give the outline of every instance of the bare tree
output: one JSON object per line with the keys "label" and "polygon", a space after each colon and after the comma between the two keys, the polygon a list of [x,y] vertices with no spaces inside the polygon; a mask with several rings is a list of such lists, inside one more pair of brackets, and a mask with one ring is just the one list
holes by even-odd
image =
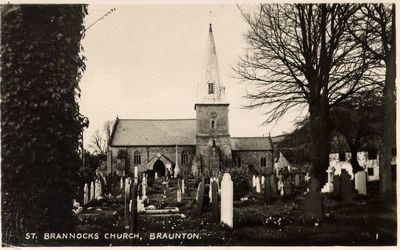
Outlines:
{"label": "bare tree", "polygon": [[254,91],[247,93],[249,103],[246,108],[256,108],[265,107],[267,116],[266,123],[277,120],[288,111],[296,107],[308,107],[311,129],[312,175],[321,181],[325,181],[325,172],[329,164],[330,143],[329,110],[356,92],[373,84],[365,79],[370,74],[369,67],[370,62],[365,55],[362,46],[355,42],[346,31],[347,23],[357,9],[356,5],[344,4],[262,4],[254,12],[246,12],[241,8],[243,17],[250,27],[246,37],[249,47],[246,54],[241,58],[239,63],[235,70],[243,81],[250,84],[254,87]]}
{"label": "bare tree", "polygon": [[105,121],[103,125],[103,130],[101,134],[99,130],[96,130],[94,134],[92,136],[90,141],[89,148],[92,149],[95,154],[103,154],[103,155],[107,154],[107,150],[112,131],[113,124],[114,122],[109,120]]}
{"label": "bare tree", "polygon": [[380,155],[380,193],[383,195],[391,194],[393,190],[391,179],[391,169],[392,149],[395,145],[396,132],[395,123],[396,118],[395,95],[396,61],[395,60],[396,49],[395,18],[395,4],[386,4],[378,3],[376,4],[364,4],[360,5],[359,11],[353,16],[352,21],[349,26],[349,30],[355,39],[367,52],[367,56],[382,63],[385,70],[383,89],[383,98],[384,120],[382,136],[382,143]]}

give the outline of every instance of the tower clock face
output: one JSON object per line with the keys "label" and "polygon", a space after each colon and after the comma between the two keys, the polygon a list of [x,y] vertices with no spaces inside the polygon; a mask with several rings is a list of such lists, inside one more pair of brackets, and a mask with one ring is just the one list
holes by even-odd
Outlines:
{"label": "tower clock face", "polygon": [[217,113],[215,112],[211,112],[210,114],[211,118],[216,118],[217,117]]}

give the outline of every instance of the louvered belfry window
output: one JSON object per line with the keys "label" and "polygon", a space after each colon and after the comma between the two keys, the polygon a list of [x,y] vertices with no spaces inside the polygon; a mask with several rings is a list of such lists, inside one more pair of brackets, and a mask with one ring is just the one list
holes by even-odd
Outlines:
{"label": "louvered belfry window", "polygon": [[139,151],[135,151],[134,154],[134,165],[138,165],[141,164],[141,155]]}

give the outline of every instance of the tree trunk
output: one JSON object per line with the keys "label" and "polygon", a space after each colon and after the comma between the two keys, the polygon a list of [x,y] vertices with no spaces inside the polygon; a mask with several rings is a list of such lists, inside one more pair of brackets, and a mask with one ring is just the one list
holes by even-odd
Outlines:
{"label": "tree trunk", "polygon": [[360,145],[359,141],[357,139],[354,143],[350,141],[352,140],[347,140],[348,145],[350,149],[351,155],[350,164],[351,162],[352,169],[354,174],[358,172],[358,171],[362,171],[363,169],[359,164],[357,157],[357,153]]}
{"label": "tree trunk", "polygon": [[[396,132],[396,127],[395,121],[396,119],[395,94],[396,62],[395,61],[396,48],[395,31],[395,15],[393,15],[392,22],[392,33],[393,31],[392,46],[390,52],[385,61],[386,65],[385,86],[384,85],[383,96],[384,118],[383,127],[382,146],[381,148],[379,165],[380,169],[379,173],[380,183],[380,192],[381,196],[385,197],[391,195],[393,191],[392,185],[391,174],[391,168],[392,148],[395,144]],[[394,11],[394,4],[393,7],[393,14],[395,14]]]}
{"label": "tree trunk", "polygon": [[318,179],[320,183],[320,187],[326,180],[326,171],[329,165],[330,142],[329,144],[330,132],[328,126],[328,110],[327,103],[319,100],[319,101],[310,103],[310,108],[311,142],[311,146],[312,168],[311,173],[314,177]]}

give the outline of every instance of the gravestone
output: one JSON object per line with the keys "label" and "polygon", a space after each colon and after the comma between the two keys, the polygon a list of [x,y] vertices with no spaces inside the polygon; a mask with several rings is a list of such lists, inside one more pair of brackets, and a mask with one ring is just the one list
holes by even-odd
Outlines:
{"label": "gravestone", "polygon": [[294,181],[295,187],[299,187],[300,185],[300,174],[298,173],[296,173],[294,179]]}
{"label": "gravestone", "polygon": [[147,180],[145,175],[143,175],[142,179],[141,188],[142,186],[141,192],[142,190],[141,194],[142,192],[142,200],[144,201],[147,197],[147,191],[146,193],[147,185]]}
{"label": "gravestone", "polygon": [[177,202],[180,203],[182,202],[182,192],[180,184],[180,180],[178,178],[177,183]]}
{"label": "gravestone", "polygon": [[256,177],[254,174],[252,177],[252,187],[255,188],[256,186]]}
{"label": "gravestone", "polygon": [[157,180],[158,178],[158,174],[159,173],[155,172],[155,178],[153,179]]}
{"label": "gravestone", "polygon": [[84,191],[83,204],[86,205],[89,201],[89,190],[88,185],[86,182],[84,186]]}
{"label": "gravestone", "polygon": [[212,214],[214,219],[218,221],[219,219],[219,208],[218,185],[217,181],[213,181],[211,184],[212,196],[211,201],[212,199]]}
{"label": "gravestone", "polygon": [[138,199],[138,189],[137,178],[134,179],[136,180],[132,182],[130,186],[130,195],[132,203],[132,205],[130,217],[130,232],[135,232],[137,229],[137,216],[138,211],[137,207]]}
{"label": "gravestone", "polygon": [[203,176],[202,179],[200,183],[199,184],[197,195],[197,202],[196,211],[198,214],[201,213],[201,212],[203,208],[204,197],[205,185],[205,180]]}
{"label": "gravestone", "polygon": [[278,192],[277,181],[275,175],[272,174],[270,177],[271,191],[272,197],[274,197],[274,198],[278,196]]}
{"label": "gravestone", "polygon": [[322,219],[323,209],[323,205],[322,196],[320,192],[320,189],[319,182],[316,178],[312,176],[309,183],[308,182],[309,187],[309,191],[306,195],[305,204],[305,214],[306,218],[311,219],[318,219],[316,220]]}
{"label": "gravestone", "polygon": [[224,173],[221,185],[221,221],[222,223],[230,228],[233,228],[233,183],[231,179],[231,177],[229,173]]}
{"label": "gravestone", "polygon": [[125,188],[124,192],[125,204],[124,216],[125,220],[125,229],[129,229],[130,221],[129,217],[130,213],[129,206],[131,204],[130,197],[130,186],[129,182],[130,182],[129,178],[126,178],[125,181]]}
{"label": "gravestone", "polygon": [[120,179],[120,189],[123,190],[124,190],[124,181],[122,177]]}
{"label": "gravestone", "polygon": [[284,185],[283,181],[279,180],[278,183],[278,190],[280,190],[280,195],[283,196],[284,196],[285,192],[284,191]]}
{"label": "gravestone", "polygon": [[333,196],[338,198],[339,197],[341,196],[341,179],[340,175],[334,175],[333,178]]}
{"label": "gravestone", "polygon": [[292,189],[292,185],[291,178],[287,178],[289,179],[284,182],[283,190],[285,195],[287,196],[291,196],[293,192]]}
{"label": "gravestone", "polygon": [[93,181],[92,181],[90,185],[90,201],[94,200],[95,198],[95,187]]}
{"label": "gravestone", "polygon": [[185,194],[185,179],[182,179],[181,183],[182,181],[182,194]]}
{"label": "gravestone", "polygon": [[340,179],[341,177],[341,197],[343,202],[347,203],[352,201],[352,188],[351,177],[347,171],[348,170],[342,169]]}
{"label": "gravestone", "polygon": [[209,193],[208,194],[209,200],[210,198],[210,203],[212,203],[212,190],[211,186],[214,179],[213,178],[212,176],[210,179],[210,183],[208,189]]}
{"label": "gravestone", "polygon": [[261,182],[260,184],[261,181],[259,176],[256,176],[255,182],[256,186],[255,188],[257,193],[260,193],[261,191]]}
{"label": "gravestone", "polygon": [[360,171],[356,173],[354,178],[355,182],[355,188],[358,192],[359,195],[367,195],[367,186],[366,188],[367,180],[367,176],[365,171]]}
{"label": "gravestone", "polygon": [[265,181],[265,177],[263,176],[261,176],[261,187],[264,187]]}
{"label": "gravestone", "polygon": [[264,187],[264,203],[266,204],[270,202],[272,197],[271,183],[270,178],[266,178],[265,180]]}

